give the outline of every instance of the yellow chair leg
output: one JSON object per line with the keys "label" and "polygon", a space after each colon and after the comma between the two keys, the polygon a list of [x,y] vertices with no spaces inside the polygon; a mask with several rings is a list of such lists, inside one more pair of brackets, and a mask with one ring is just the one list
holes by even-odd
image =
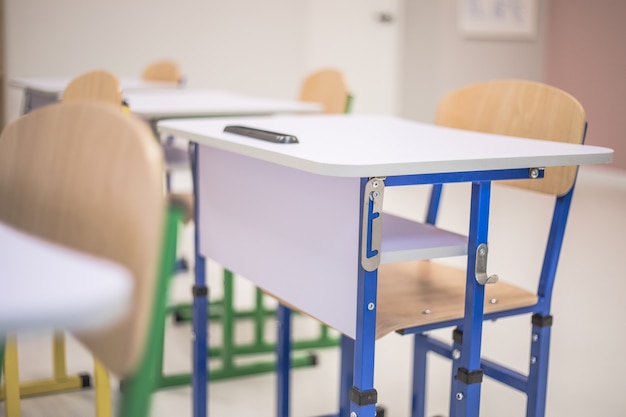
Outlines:
{"label": "yellow chair leg", "polygon": [[[91,386],[91,382],[89,374],[85,373],[67,376],[66,360],[65,337],[64,332],[56,332],[53,337],[52,353],[53,369],[53,377],[39,380],[24,382],[20,383],[20,397],[24,398],[83,389]],[[0,401],[5,398],[4,392],[0,390]]]}
{"label": "yellow chair leg", "polygon": [[21,413],[20,404],[20,396],[19,373],[18,362],[17,341],[15,336],[7,336],[6,341],[3,372],[4,372],[4,381],[3,392],[4,396],[6,417],[19,417]]}
{"label": "yellow chair leg", "polygon": [[53,376],[55,380],[63,379],[67,377],[66,358],[65,337],[63,332],[55,332],[53,336]]}
{"label": "yellow chair leg", "polygon": [[111,417],[112,413],[111,388],[109,376],[107,369],[96,359],[94,359],[94,377],[95,393],[96,413],[96,417]]}

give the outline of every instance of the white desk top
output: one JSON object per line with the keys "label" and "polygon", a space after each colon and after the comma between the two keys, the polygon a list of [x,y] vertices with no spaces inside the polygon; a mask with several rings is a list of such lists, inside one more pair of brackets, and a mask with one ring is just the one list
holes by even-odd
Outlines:
{"label": "white desk top", "polygon": [[145,119],[153,120],[167,118],[236,116],[265,115],[280,113],[319,113],[322,109],[321,104],[304,102],[293,100],[286,100],[258,97],[217,90],[191,89],[167,89],[165,90],[143,90],[125,91],[124,96],[132,113],[136,114]]}
{"label": "white desk top", "polygon": [[[391,116],[359,115],[283,115],[277,116],[230,119],[183,119],[158,122],[158,129],[162,132],[220,149],[317,174],[344,177],[364,177],[489,170],[570,165],[610,163],[614,152],[607,148],[509,137],[452,129],[406,120]],[[298,137],[300,144],[278,144],[223,132],[223,128],[230,124],[242,125],[294,135]]]}
{"label": "white desk top", "polygon": [[0,334],[14,330],[35,330],[53,328],[60,328],[74,330],[104,325],[120,317],[125,311],[131,300],[132,281],[127,270],[113,263],[68,249],[34,237],[0,223],[0,316]]}
{"label": "white desk top", "polygon": [[[72,79],[72,77],[16,77],[8,80],[8,86],[15,88],[34,91],[42,94],[59,96],[61,94]],[[120,77],[120,83],[124,91],[128,91],[150,89],[159,89],[176,88],[180,86],[177,83],[146,81],[136,77]]]}

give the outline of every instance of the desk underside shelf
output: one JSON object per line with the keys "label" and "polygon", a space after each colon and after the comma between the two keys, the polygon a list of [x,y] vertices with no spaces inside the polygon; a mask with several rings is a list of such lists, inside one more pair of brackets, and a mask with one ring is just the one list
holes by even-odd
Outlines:
{"label": "desk underside shelf", "polygon": [[[464,316],[465,280],[465,271],[430,259],[464,255],[467,253],[467,240],[465,236],[443,230],[427,224],[414,222],[389,214],[383,214],[382,248],[381,263],[378,271],[377,318],[376,337],[380,338],[391,332],[432,323],[460,319]],[[503,282],[492,283],[485,286],[485,314],[534,305],[537,301],[536,294]]]}

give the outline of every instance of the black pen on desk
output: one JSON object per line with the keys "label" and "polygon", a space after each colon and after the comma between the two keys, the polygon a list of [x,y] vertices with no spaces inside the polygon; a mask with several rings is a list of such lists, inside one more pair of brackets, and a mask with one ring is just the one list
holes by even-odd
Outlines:
{"label": "black pen on desk", "polygon": [[245,126],[235,125],[229,125],[224,128],[224,132],[227,132],[249,137],[276,143],[299,143],[297,137],[293,135],[265,130]]}

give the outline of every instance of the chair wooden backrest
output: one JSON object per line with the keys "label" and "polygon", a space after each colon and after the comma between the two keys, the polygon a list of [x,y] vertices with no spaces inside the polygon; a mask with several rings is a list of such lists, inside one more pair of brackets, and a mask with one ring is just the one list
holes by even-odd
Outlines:
{"label": "chair wooden backrest", "polygon": [[154,296],[155,279],[160,255],[165,209],[165,202],[162,185],[163,165],[161,149],[148,126],[140,119],[124,113],[121,108],[102,103],[75,100],[43,107],[23,116],[6,127],[0,137],[0,218],[3,222],[43,238],[119,263],[131,271],[134,279],[133,302],[129,312],[122,320],[106,328],[77,334],[79,338],[108,369],[122,377],[133,371],[142,355]]}
{"label": "chair wooden backrest", "polygon": [[324,109],[324,113],[332,113],[337,114],[346,113],[350,104],[350,92],[346,83],[343,75],[340,71],[333,69],[324,69],[315,72],[306,77],[302,84],[299,99],[302,101],[323,103]]}
{"label": "chair wooden backrest", "polygon": [[151,64],[145,68],[142,74],[142,79],[149,81],[169,82],[178,83],[183,82],[183,76],[179,66],[175,61],[169,60],[160,60]]}
{"label": "chair wooden backrest", "polygon": [[122,90],[118,77],[108,71],[100,70],[94,70],[83,74],[73,79],[68,85],[64,91],[62,98],[63,102],[79,100],[96,100],[104,102],[108,102],[117,106],[121,106],[123,98],[122,95]]}
{"label": "chair wooden backrest", "polygon": [[[508,80],[504,79],[479,83],[455,90],[441,100],[437,110],[435,124],[462,129],[506,135],[572,143],[583,143],[586,127],[586,116],[582,105],[571,95],[559,89],[542,83],[524,80]],[[547,167],[544,179],[534,180],[504,182],[509,185],[533,190],[558,196],[566,194],[571,188],[575,180],[577,167]]]}

